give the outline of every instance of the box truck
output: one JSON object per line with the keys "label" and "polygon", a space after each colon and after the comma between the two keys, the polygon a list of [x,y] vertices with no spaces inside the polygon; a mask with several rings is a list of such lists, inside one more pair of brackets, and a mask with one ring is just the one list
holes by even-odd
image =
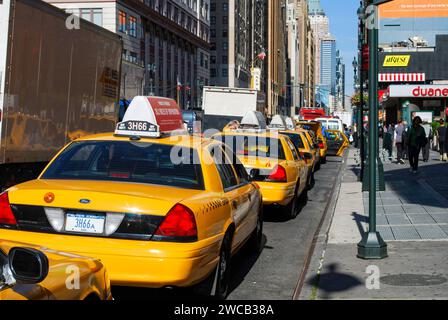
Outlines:
{"label": "box truck", "polygon": [[80,18],[78,27],[71,26],[67,22],[70,16],[63,11],[40,0],[2,0],[0,4],[0,189],[35,177],[58,150],[71,140],[83,135],[99,132],[113,131],[116,122],[119,97],[122,45],[122,41],[119,36]]}
{"label": "box truck", "polygon": [[248,111],[258,111],[264,113],[265,109],[265,98],[264,94],[256,90],[239,88],[217,87],[206,86],[203,90],[203,131],[210,129],[222,130],[230,121],[235,120],[240,121]]}

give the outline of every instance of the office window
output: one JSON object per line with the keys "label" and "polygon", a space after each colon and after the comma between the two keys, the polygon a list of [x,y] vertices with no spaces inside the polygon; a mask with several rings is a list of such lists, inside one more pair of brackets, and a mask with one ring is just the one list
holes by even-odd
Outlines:
{"label": "office window", "polygon": [[222,6],[223,12],[228,12],[228,3],[223,3]]}
{"label": "office window", "polygon": [[222,17],[222,21],[223,25],[227,25],[228,23],[228,16],[223,15],[225,16]]}
{"label": "office window", "polygon": [[227,30],[223,30],[222,33],[222,37],[227,38],[228,36],[228,31]]}
{"label": "office window", "polygon": [[216,23],[216,17],[214,16],[212,16],[210,20],[210,24],[213,25],[217,24]]}
{"label": "office window", "polygon": [[210,59],[210,63],[212,64],[216,64],[216,56],[211,56]]}
{"label": "office window", "polygon": [[137,37],[137,19],[135,17],[131,16],[129,18],[129,35],[134,36],[132,37]]}
{"label": "office window", "polygon": [[222,42],[223,49],[226,50],[228,49],[228,43],[226,42]]}
{"label": "office window", "polygon": [[119,13],[119,21],[118,30],[123,33],[126,32],[126,13],[120,10]]}
{"label": "office window", "polygon": [[215,68],[211,68],[210,71],[210,76],[212,77],[216,77],[216,69]]}
{"label": "office window", "polygon": [[211,3],[210,6],[210,10],[211,12],[215,12],[216,10],[216,3]]}
{"label": "office window", "polygon": [[222,76],[224,77],[228,77],[228,69],[227,68],[223,68],[222,71]]}
{"label": "office window", "polygon": [[227,55],[223,55],[222,58],[222,64],[227,64],[228,62],[228,56]]}

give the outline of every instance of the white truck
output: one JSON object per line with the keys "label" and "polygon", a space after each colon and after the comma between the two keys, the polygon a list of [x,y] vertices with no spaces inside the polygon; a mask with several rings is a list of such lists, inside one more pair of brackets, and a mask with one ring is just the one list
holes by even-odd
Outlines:
{"label": "white truck", "polygon": [[265,95],[257,90],[238,88],[205,86],[203,90],[203,122],[202,127],[203,131],[210,129],[222,130],[230,121],[234,120],[241,121],[248,111],[258,111],[264,114],[265,108]]}
{"label": "white truck", "polygon": [[353,113],[348,111],[335,111],[333,114],[333,116],[337,117],[342,120],[342,123],[348,125],[346,126],[351,127],[353,124]]}
{"label": "white truck", "polygon": [[34,178],[59,149],[72,140],[83,135],[99,132],[113,131],[117,118],[119,98],[122,46],[122,40],[115,34],[82,19],[79,20],[79,28],[69,28],[67,22],[71,17],[63,11],[40,0],[2,0],[0,4],[0,190],[20,182]]}

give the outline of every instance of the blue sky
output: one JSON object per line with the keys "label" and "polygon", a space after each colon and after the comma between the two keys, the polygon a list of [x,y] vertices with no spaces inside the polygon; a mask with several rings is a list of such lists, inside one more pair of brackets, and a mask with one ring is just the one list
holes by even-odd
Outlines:
{"label": "blue sky", "polygon": [[350,95],[354,92],[353,85],[353,70],[352,63],[353,59],[357,54],[357,15],[356,13],[359,6],[359,0],[321,0],[321,4],[326,14],[330,20],[330,31],[337,41],[337,47],[340,51],[344,59],[346,66],[346,95]]}

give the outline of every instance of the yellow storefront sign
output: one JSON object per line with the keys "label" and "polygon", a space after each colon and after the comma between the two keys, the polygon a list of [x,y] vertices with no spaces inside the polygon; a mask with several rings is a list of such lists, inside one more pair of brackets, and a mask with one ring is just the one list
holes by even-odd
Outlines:
{"label": "yellow storefront sign", "polygon": [[384,59],[384,62],[383,67],[407,67],[410,61],[410,55],[386,55]]}

